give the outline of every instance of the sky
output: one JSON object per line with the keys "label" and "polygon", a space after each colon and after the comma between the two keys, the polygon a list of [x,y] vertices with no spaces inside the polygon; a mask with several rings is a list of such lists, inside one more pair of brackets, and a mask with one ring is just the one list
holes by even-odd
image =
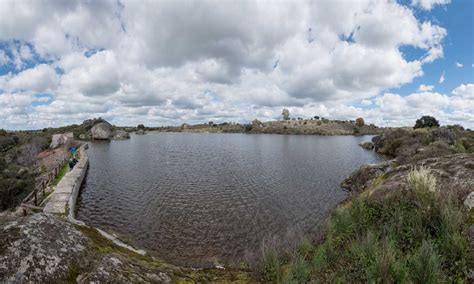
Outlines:
{"label": "sky", "polygon": [[37,129],[79,123],[88,118],[101,117],[116,125],[131,126],[142,123],[148,126],[177,125],[184,123],[221,122],[248,122],[256,118],[263,121],[281,119],[282,108],[289,108],[291,116],[309,117],[320,116],[332,119],[354,119],[362,116],[366,122],[382,126],[413,126],[416,119],[424,115],[434,115],[442,125],[457,124],[474,129],[474,61],[473,56],[474,0],[332,0],[298,1],[209,1],[65,0],[0,0],[0,129]]}

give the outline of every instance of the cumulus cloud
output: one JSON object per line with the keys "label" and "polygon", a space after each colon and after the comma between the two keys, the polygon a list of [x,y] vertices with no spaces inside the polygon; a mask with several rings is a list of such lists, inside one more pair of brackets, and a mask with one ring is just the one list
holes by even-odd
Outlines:
{"label": "cumulus cloud", "polygon": [[44,64],[39,64],[32,68],[23,71],[15,75],[10,75],[0,76],[0,89],[6,90],[11,92],[20,91],[30,91],[40,93],[44,92],[51,91],[56,88],[58,81],[58,77],[54,69],[50,65]]}
{"label": "cumulus cloud", "polygon": [[[31,99],[27,117],[1,115],[3,127],[16,127],[21,124],[42,127],[60,122],[65,124],[99,115],[117,124],[135,124],[142,121],[151,124],[178,124],[183,122],[222,121],[248,121],[254,118],[273,119],[278,117],[283,107],[290,108],[296,113],[340,118],[367,117],[375,122],[386,123],[379,113],[387,108],[392,113],[404,110],[390,109],[389,100],[399,100],[415,105],[430,96],[441,102],[444,95],[434,96],[432,86],[419,86],[420,95],[407,98],[394,94],[379,95],[386,89],[397,88],[423,75],[423,65],[444,56],[442,43],[448,31],[427,19],[419,19],[412,9],[395,1],[312,1],[269,3],[258,1],[231,2],[225,1],[114,1],[110,0],[86,1],[20,1],[6,0],[0,7],[0,41],[5,47],[0,53],[0,64],[12,63],[18,70],[0,77],[0,97],[7,100],[15,96]],[[402,49],[405,45],[421,50],[423,54],[418,58],[408,60]],[[429,9],[444,1],[413,1],[414,5]],[[32,104],[36,93],[47,93],[52,97],[38,105]],[[363,109],[351,105],[362,105]]]}
{"label": "cumulus cloud", "polygon": [[474,99],[474,84],[462,84],[453,90],[453,94],[460,97]]}

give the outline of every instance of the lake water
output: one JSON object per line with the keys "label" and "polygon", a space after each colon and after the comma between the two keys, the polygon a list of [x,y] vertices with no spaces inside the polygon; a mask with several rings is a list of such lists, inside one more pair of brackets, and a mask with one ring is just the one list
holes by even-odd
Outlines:
{"label": "lake water", "polygon": [[310,236],[317,233],[329,211],[348,195],[340,186],[341,181],[361,165],[381,161],[381,157],[358,146],[360,142],[368,141],[370,137],[339,136],[335,137],[319,136],[220,134],[152,133],[144,136],[132,135],[131,140],[89,143],[90,168],[82,188],[77,214],[79,220],[117,234],[132,244],[168,261],[179,264],[202,266],[219,263],[237,263],[261,253],[262,242],[276,239],[282,241],[299,232]]}

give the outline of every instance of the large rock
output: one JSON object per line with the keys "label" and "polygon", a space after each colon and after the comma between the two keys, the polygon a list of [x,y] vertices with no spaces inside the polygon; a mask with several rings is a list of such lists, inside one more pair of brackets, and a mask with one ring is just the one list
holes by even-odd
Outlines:
{"label": "large rock", "polygon": [[[437,189],[441,191],[450,191],[464,200],[474,188],[474,155],[470,154],[456,154],[424,159],[410,164],[397,166],[397,162],[393,160],[384,162],[380,164],[363,166],[349,177],[342,183],[342,187],[352,192],[359,192],[369,188],[377,187],[375,194],[382,196],[393,190],[402,190],[408,188],[407,176],[412,168],[423,166],[430,168],[437,181]],[[465,204],[468,208],[471,196]]]}
{"label": "large rock", "polygon": [[129,133],[123,130],[117,130],[115,133],[113,138],[116,140],[122,140],[129,139],[130,137]]}
{"label": "large rock", "polygon": [[63,145],[67,145],[68,143],[72,142],[73,138],[73,133],[71,132],[67,133],[61,134],[54,134],[52,137],[52,141],[50,145],[50,148],[53,149],[57,148]]}
{"label": "large rock", "polygon": [[107,122],[103,122],[95,125],[91,128],[91,133],[92,139],[101,140],[105,140],[110,139],[110,138],[112,135],[112,126]]}
{"label": "large rock", "polygon": [[144,135],[147,133],[142,129],[140,129],[136,131],[135,134],[140,135]]}
{"label": "large rock", "polygon": [[464,202],[464,204],[470,211],[473,207],[474,209],[474,192],[471,192],[466,198]]}
{"label": "large rock", "polygon": [[360,192],[362,191],[372,184],[373,181],[377,178],[384,175],[388,171],[390,170],[392,165],[393,161],[386,161],[382,163],[374,164],[364,165],[354,172],[342,182],[341,186],[351,192]]}
{"label": "large rock", "polygon": [[373,150],[374,148],[374,143],[372,142],[366,142],[359,144],[361,147],[367,150]]}

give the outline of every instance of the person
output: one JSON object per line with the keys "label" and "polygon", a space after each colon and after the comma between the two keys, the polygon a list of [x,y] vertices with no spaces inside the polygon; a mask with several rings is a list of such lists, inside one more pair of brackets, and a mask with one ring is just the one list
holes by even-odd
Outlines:
{"label": "person", "polygon": [[78,161],[75,157],[71,157],[73,158],[70,158],[68,163],[69,163],[70,170],[72,170],[77,163]]}
{"label": "person", "polygon": [[74,146],[70,148],[70,151],[74,158],[76,156],[77,148],[76,150],[76,146],[75,148]]}
{"label": "person", "polygon": [[72,170],[74,168],[75,164],[73,158],[70,158],[68,162],[70,170]]}

